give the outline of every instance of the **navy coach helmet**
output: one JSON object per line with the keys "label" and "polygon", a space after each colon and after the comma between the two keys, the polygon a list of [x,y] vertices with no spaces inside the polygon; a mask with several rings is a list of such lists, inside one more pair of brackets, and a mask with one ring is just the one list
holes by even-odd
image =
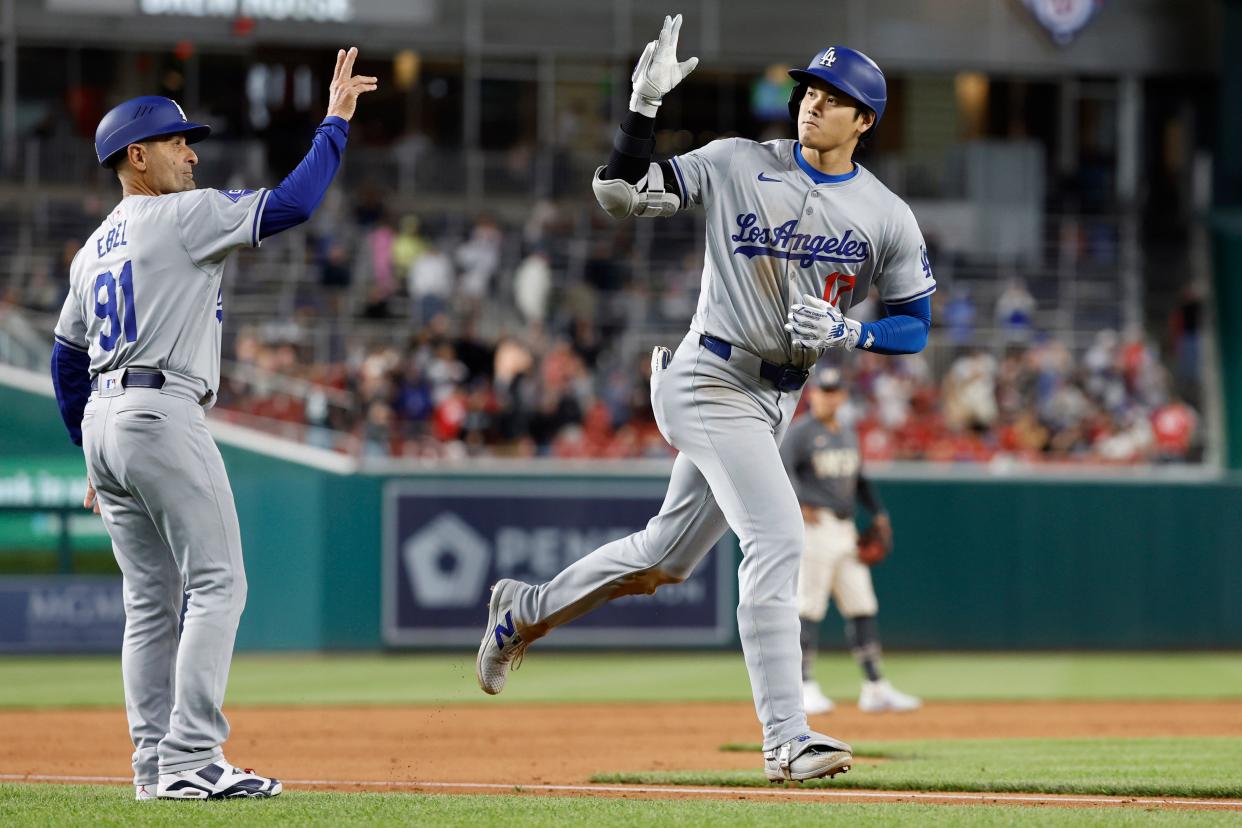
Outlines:
{"label": "navy coach helmet", "polygon": [[788,73],[798,84],[791,94],[789,101],[790,116],[796,121],[800,103],[811,80],[818,79],[827,83],[874,111],[877,125],[883,114],[887,98],[886,80],[878,65],[863,53],[843,46],[829,46],[814,57],[806,69],[793,69]]}
{"label": "navy coach helmet", "polygon": [[181,107],[173,100],[160,96],[142,96],[128,100],[109,111],[101,120],[96,130],[95,145],[98,160],[101,166],[109,167],[118,155],[124,153],[129,144],[136,143],[156,137],[183,133],[187,144],[194,143],[207,137],[212,129],[208,126],[188,121]]}

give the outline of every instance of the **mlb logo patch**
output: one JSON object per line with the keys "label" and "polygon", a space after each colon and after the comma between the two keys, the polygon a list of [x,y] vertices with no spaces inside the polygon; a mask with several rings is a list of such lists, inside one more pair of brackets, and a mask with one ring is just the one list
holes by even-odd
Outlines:
{"label": "mlb logo patch", "polygon": [[216,191],[221,195],[233,202],[237,203],[241,197],[254,193],[256,191],[249,189],[231,189],[229,190]]}
{"label": "mlb logo patch", "polygon": [[125,390],[122,379],[128,369],[122,368],[111,371],[103,372],[99,375],[98,392],[100,397],[117,397],[124,394]]}

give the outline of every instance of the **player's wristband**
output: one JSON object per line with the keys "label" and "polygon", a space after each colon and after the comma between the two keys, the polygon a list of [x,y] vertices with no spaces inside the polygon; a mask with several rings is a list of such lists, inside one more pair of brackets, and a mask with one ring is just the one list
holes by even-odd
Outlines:
{"label": "player's wristband", "polygon": [[633,91],[630,99],[629,106],[630,111],[644,116],[650,118],[655,118],[658,108],[662,102],[662,98],[654,101],[641,95],[637,91]]}

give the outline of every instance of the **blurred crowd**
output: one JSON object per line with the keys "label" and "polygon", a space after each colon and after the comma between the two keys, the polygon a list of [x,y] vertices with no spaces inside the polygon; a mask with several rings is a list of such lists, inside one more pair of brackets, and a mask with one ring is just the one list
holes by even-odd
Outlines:
{"label": "blurred crowd", "polygon": [[[444,221],[430,228],[412,214],[392,221],[380,200],[365,193],[354,204],[327,203],[310,228],[309,257],[318,282],[299,297],[296,315],[280,324],[243,325],[225,358],[234,362],[221,386],[220,409],[228,415],[260,418],[292,426],[292,435],[323,447],[358,455],[435,458],[485,455],[610,458],[662,456],[668,452],[652,419],[642,360],[616,346],[625,332],[674,312],[684,326],[694,304],[666,302],[645,287],[637,301],[626,301],[637,279],[606,236],[587,246],[574,243],[584,216],[538,201],[519,225],[502,229],[499,219],[485,215],[457,225]],[[342,321],[327,346],[310,332],[326,320]],[[689,296],[679,270],[664,279],[682,286],[675,294]]]}
{"label": "blurred crowd", "polygon": [[[649,366],[645,357],[614,365],[600,359],[595,345],[553,335],[507,336],[495,342],[454,331],[443,313],[412,335],[407,345],[359,349],[337,364],[306,364],[293,344],[264,344],[250,331],[239,339],[237,359],[268,372],[308,381],[309,393],[281,393],[257,383],[225,383],[221,405],[228,410],[294,424],[309,442],[328,448],[373,456],[456,457],[485,455],[514,457],[601,458],[663,457],[671,454],[654,423],[648,399]],[[983,348],[963,348],[944,374],[936,377],[923,356],[889,357],[859,353],[850,365],[852,394],[846,417],[859,429],[864,456],[871,461],[914,460],[984,463],[1073,463],[1120,464],[1201,460],[1201,431],[1197,412],[1169,389],[1168,375],[1148,343],[1104,330],[1078,361],[1060,341],[1040,337],[1028,344],[1008,344],[1000,354]]]}
{"label": "blurred crowd", "polygon": [[[668,451],[652,419],[641,360],[626,368],[609,368],[596,360],[597,348],[589,342],[545,335],[535,330],[524,337],[505,336],[495,341],[464,331],[454,332],[445,313],[437,313],[401,346],[353,346],[341,362],[315,364],[300,359],[298,347],[290,343],[265,344],[251,331],[238,339],[236,357],[240,365],[257,367],[257,373],[237,372],[222,384],[220,405],[225,411],[294,425],[294,435],[320,447],[372,456],[443,458],[486,455],[511,457],[622,458],[666,455]],[[307,384],[295,390],[276,390],[263,378],[294,377]]]}
{"label": "blurred crowd", "polygon": [[[414,216],[389,217],[381,197],[363,192],[356,200],[330,199],[299,240],[308,273],[288,319],[235,318],[225,301],[225,368],[216,412],[321,447],[354,455],[435,458],[478,456],[581,458],[664,457],[670,453],[654,422],[648,398],[650,346],[680,335],[693,312],[702,259],[693,225],[657,242],[640,272],[628,224],[601,231],[591,213],[575,214],[539,201],[520,224],[481,215],[453,226],[427,227]],[[1194,407],[1200,382],[1199,296],[1191,289],[1173,313],[1162,350],[1141,331],[1101,330],[1086,344],[1040,333],[1037,302],[1020,276],[1004,275],[987,308],[979,306],[968,288],[945,284],[935,298],[933,346],[926,354],[894,358],[859,353],[845,361],[855,391],[850,410],[871,461],[1134,463],[1202,460],[1202,427]],[[77,242],[67,241],[24,282],[7,285],[3,298],[14,305],[57,312]],[[271,251],[246,253],[232,277],[239,285],[270,261]],[[336,332],[328,348],[316,337],[328,325]]]}
{"label": "blurred crowd", "polygon": [[[555,252],[570,243],[549,236],[559,228],[556,212],[537,210],[523,228],[506,233],[494,219],[482,217],[455,242],[427,239],[412,216],[393,226],[381,219],[353,245],[363,254],[347,257],[344,246],[329,242],[319,268],[324,290],[351,290],[360,317],[386,320],[402,303],[406,340],[377,345],[360,338],[346,344],[338,360],[310,360],[295,325],[279,327],[275,337],[249,327],[238,334],[233,354],[245,382],[226,381],[220,398],[223,409],[292,424],[302,438],[327,448],[376,456],[427,457],[493,456],[579,458],[660,457],[670,453],[653,420],[648,399],[647,341],[627,354],[618,347],[623,330],[655,320],[683,327],[692,313],[699,265],[692,250],[641,287],[604,249],[587,253],[577,281],[554,275],[575,269]],[[1065,341],[1041,334],[1035,322],[1037,303],[1020,277],[1005,282],[989,312],[976,307],[967,291],[942,291],[936,306],[940,359],[921,355],[897,358],[860,354],[846,367],[854,374],[853,418],[863,434],[864,454],[873,461],[895,460],[1128,463],[1201,460],[1200,418],[1178,391],[1198,381],[1198,360],[1175,359],[1166,368],[1156,348],[1141,332],[1100,331],[1085,349],[1074,352]],[[1171,336],[1175,354],[1197,349],[1197,322],[1185,320]],[[282,393],[251,377],[294,377],[306,385]]]}
{"label": "blurred crowd", "polygon": [[1063,342],[1045,337],[1004,346],[1003,350],[963,348],[943,376],[933,376],[920,356],[889,358],[866,354],[857,362],[851,415],[859,430],[864,456],[872,461],[895,460],[994,463],[1072,463],[1117,464],[1200,461],[1202,447],[1199,419],[1193,408],[1171,391],[1169,377],[1150,345],[1140,336],[1123,337],[1108,329],[1097,334],[1087,351],[1076,360]]}

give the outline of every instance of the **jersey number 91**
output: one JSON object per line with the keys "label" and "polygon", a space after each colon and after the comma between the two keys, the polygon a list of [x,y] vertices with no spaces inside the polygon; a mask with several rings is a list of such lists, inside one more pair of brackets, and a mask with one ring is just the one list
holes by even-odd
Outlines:
{"label": "jersey number 91", "polygon": [[[123,332],[126,341],[132,343],[137,341],[137,312],[134,300],[132,268],[132,261],[127,260],[121,269],[119,280],[109,271],[99,274],[95,281],[95,316],[107,321],[106,330],[100,330],[99,345],[105,351],[113,351],[121,333],[123,316]],[[118,297],[118,282],[124,302],[123,310]]]}

